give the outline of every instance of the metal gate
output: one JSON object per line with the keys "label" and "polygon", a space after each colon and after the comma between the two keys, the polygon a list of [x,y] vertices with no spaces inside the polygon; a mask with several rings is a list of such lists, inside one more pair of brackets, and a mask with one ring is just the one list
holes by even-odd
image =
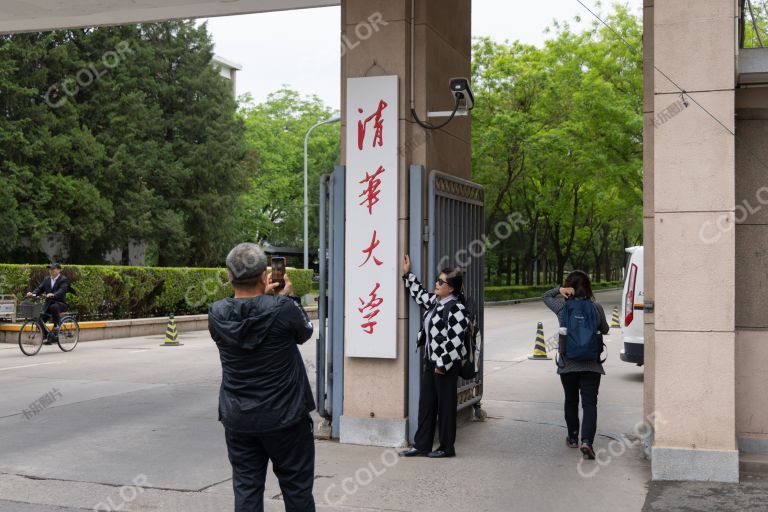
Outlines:
{"label": "metal gate", "polygon": [[344,335],[344,291],[345,195],[345,167],[337,166],[332,174],[322,176],[320,181],[319,246],[319,287],[318,308],[319,334],[316,363],[317,371],[316,395],[318,413],[331,423],[333,438],[339,438],[339,428],[343,405]]}
{"label": "metal gate", "polygon": [[[483,311],[485,232],[484,205],[484,188],[478,184],[436,171],[430,172],[428,186],[426,223],[422,225],[425,218],[423,204],[424,169],[420,166],[412,166],[410,170],[410,234],[409,251],[412,256],[413,273],[426,277],[426,283],[433,283],[443,267],[458,266],[465,269],[465,295],[470,306],[477,318],[479,326],[479,342],[482,343],[484,328],[484,315]],[[409,317],[409,435],[412,441],[417,427],[419,388],[422,354],[415,346],[421,317],[418,306],[411,302]],[[475,405],[478,416],[483,384],[483,359],[481,351],[478,376],[468,382],[460,378],[458,385],[458,410]],[[427,246],[426,270],[422,268],[421,258],[417,256],[423,254],[424,242]]]}
{"label": "metal gate", "polygon": [[[481,343],[484,331],[483,301],[484,249],[483,235],[485,231],[483,200],[485,195],[482,186],[433,170],[425,191],[424,169],[414,165],[410,169],[410,227],[409,253],[412,257],[412,272],[426,278],[426,283],[434,282],[441,268],[448,266],[459,266],[465,269],[465,295],[478,320]],[[343,410],[344,316],[345,168],[339,165],[332,174],[323,176],[320,183],[319,289],[319,338],[317,346],[317,372],[316,393],[318,413],[332,424],[332,437],[338,438],[340,421]],[[408,433],[412,442],[417,426],[422,353],[417,350],[416,345],[421,316],[418,305],[409,300],[409,375],[408,396],[409,410]],[[469,381],[458,379],[458,410],[474,406],[478,415],[483,383],[483,360],[481,352],[478,377]],[[425,262],[421,257],[426,251],[427,257]]]}

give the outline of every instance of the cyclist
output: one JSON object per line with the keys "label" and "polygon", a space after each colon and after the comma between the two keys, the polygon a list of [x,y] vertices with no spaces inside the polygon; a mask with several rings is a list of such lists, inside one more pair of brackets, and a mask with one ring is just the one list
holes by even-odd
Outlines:
{"label": "cyclist", "polygon": [[[67,310],[68,306],[65,300],[67,291],[69,290],[69,280],[61,272],[62,266],[58,263],[52,263],[47,266],[49,270],[49,276],[45,278],[36,289],[26,294],[29,297],[38,295],[46,298],[42,314],[51,316],[54,323],[54,332],[59,325],[61,314]],[[40,321],[40,328],[43,335],[46,340],[45,344],[51,344],[57,341],[53,336],[49,337],[49,333],[44,321]]]}

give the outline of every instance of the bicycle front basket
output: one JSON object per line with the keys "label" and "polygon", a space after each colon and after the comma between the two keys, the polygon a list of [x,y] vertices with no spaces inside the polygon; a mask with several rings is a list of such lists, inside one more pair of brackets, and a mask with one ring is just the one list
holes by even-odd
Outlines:
{"label": "bicycle front basket", "polygon": [[35,319],[40,316],[43,308],[43,304],[38,302],[22,302],[20,305],[20,317],[26,319]]}

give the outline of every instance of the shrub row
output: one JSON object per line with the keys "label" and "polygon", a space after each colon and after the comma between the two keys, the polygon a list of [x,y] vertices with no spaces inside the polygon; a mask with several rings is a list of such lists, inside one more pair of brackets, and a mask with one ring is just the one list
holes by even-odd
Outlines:
{"label": "shrub row", "polygon": [[[233,291],[227,280],[226,270],[217,268],[168,268],[109,266],[65,265],[63,272],[69,279],[73,290],[66,296],[70,309],[81,319],[120,319],[165,316],[172,312],[177,315],[206,313],[209,303],[232,295]],[[48,273],[45,265],[22,265],[0,264],[0,294],[14,295],[21,301],[27,291],[34,289]],[[294,286],[295,294],[301,296],[309,292],[312,276],[312,270],[289,269],[288,273]]]}
{"label": "shrub row", "polygon": [[[485,302],[493,302],[537,297],[541,296],[547,291],[558,285],[550,284],[552,285],[526,286],[485,286],[484,297]],[[593,289],[595,291],[608,288],[621,288],[623,285],[623,281],[613,281],[609,282],[592,283]],[[316,281],[311,284],[311,291],[315,293],[319,292],[319,285]]]}
{"label": "shrub row", "polygon": [[[484,299],[487,302],[493,302],[536,297],[542,296],[545,292],[559,285],[552,284],[548,285],[528,286],[485,286]],[[614,281],[612,282],[592,283],[593,291],[609,288],[620,288],[624,285],[622,281]]]}

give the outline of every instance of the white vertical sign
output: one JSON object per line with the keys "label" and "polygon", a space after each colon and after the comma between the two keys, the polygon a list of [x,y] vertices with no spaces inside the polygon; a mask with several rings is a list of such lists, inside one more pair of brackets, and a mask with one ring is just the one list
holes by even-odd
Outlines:
{"label": "white vertical sign", "polygon": [[399,282],[397,245],[398,195],[398,76],[383,77],[349,78],[347,84],[346,135],[346,213],[345,250],[345,325],[346,355],[350,357],[397,358],[397,287]]}

